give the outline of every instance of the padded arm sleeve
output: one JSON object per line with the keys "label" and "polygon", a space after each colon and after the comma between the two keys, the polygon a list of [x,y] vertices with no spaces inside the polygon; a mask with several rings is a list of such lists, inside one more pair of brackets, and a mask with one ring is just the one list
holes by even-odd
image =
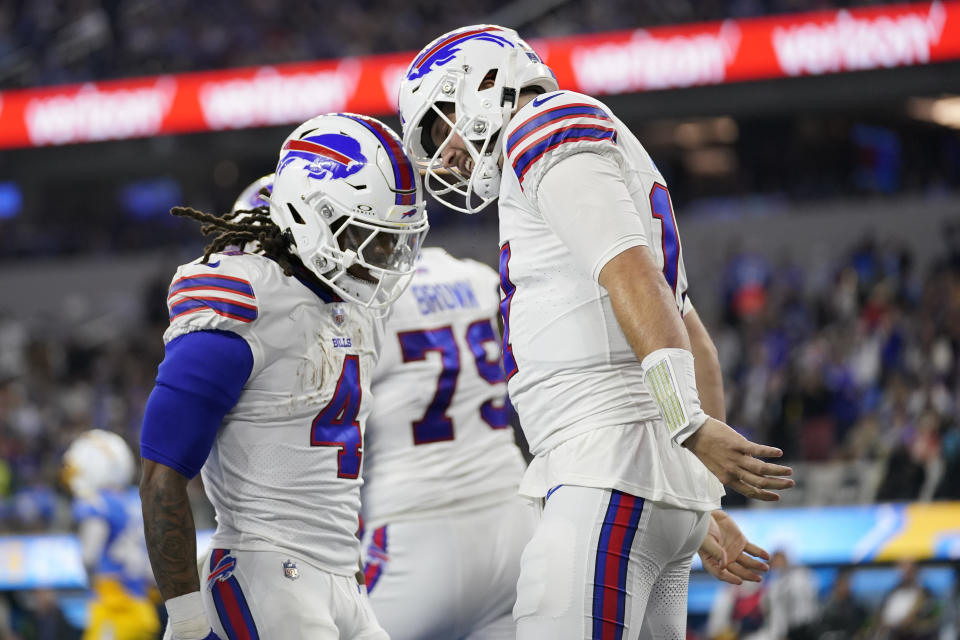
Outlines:
{"label": "padded arm sleeve", "polygon": [[253,368],[253,354],[246,341],[235,333],[216,331],[199,331],[185,334],[167,343],[165,357],[159,368],[156,383],[146,405],[141,438],[141,455],[145,458],[165,465],[192,479],[197,474],[205,462],[224,417],[236,404]]}

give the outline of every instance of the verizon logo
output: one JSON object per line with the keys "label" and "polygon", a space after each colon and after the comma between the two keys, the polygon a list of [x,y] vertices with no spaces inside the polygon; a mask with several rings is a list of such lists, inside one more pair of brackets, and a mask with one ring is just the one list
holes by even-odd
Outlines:
{"label": "verizon logo", "polygon": [[734,61],[740,44],[741,36],[739,27],[734,22],[724,22],[717,32],[664,38],[655,37],[643,30],[637,31],[632,40],[623,43],[575,47],[571,55],[572,66],[579,86],[587,93],[616,93],[720,83],[725,79],[727,67]]}
{"label": "verizon logo", "polygon": [[25,108],[25,118],[28,135],[33,145],[55,145],[82,142],[156,135],[161,131],[164,119],[170,110],[176,90],[176,81],[168,77],[161,77],[150,87],[103,91],[92,85],[83,86],[77,93],[30,99]]}
{"label": "verizon logo", "polygon": [[804,22],[790,27],[776,27],[773,31],[773,44],[777,60],[784,73],[793,76],[804,74],[818,74],[850,70],[859,70],[929,62],[931,47],[939,42],[946,20],[946,11],[939,2],[933,2],[926,13],[914,13],[897,16],[880,16],[872,18],[857,18],[841,10],[833,21],[825,23]]}
{"label": "verizon logo", "polygon": [[343,110],[355,91],[361,68],[357,62],[344,61],[334,70],[280,75],[274,68],[263,68],[253,78],[208,82],[199,89],[199,100],[204,120],[210,129],[241,128],[279,124],[297,123],[326,112]]}

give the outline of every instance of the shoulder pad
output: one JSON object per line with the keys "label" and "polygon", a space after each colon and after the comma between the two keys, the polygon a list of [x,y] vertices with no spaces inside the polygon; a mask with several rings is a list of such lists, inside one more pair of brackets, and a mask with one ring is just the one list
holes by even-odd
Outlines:
{"label": "shoulder pad", "polygon": [[213,254],[206,265],[198,260],[180,267],[175,274],[168,291],[167,303],[169,311],[170,326],[164,336],[165,343],[184,333],[202,330],[223,330],[236,331],[248,326],[258,318],[259,310],[256,292],[257,281],[260,270],[256,262],[260,257],[247,254]]}
{"label": "shoulder pad", "polygon": [[617,133],[612,116],[605,105],[591,97],[574,92],[563,90],[539,95],[521,108],[509,123],[506,132],[505,155],[524,192],[529,193],[530,184],[536,185],[545,171],[562,157],[596,147],[600,150],[615,147],[617,140]]}

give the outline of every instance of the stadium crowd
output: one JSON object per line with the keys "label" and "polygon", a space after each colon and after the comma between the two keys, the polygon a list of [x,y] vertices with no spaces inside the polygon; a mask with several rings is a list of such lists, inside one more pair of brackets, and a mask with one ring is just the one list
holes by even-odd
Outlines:
{"label": "stadium crowd", "polygon": [[[16,0],[0,4],[0,89],[75,82],[139,75],[276,63],[418,49],[429,39],[462,24],[509,21],[531,38],[666,24],[886,3],[882,0],[681,0],[669,2],[617,0],[603,3],[567,0],[533,3],[522,0],[462,1],[454,5],[437,1],[369,0],[331,5],[317,1],[299,3],[293,12],[286,4],[257,0],[203,2],[144,0]],[[535,19],[528,29],[522,22]]]}
{"label": "stadium crowd", "polygon": [[789,459],[800,461],[855,460],[886,461],[887,470],[874,498],[878,501],[949,498],[960,498],[960,427],[955,420],[960,387],[957,353],[960,337],[960,226],[943,229],[948,250],[926,274],[915,273],[913,256],[898,245],[866,238],[850,250],[844,260],[825,269],[810,265],[806,269],[790,264],[772,265],[756,255],[736,255],[728,262],[724,276],[722,328],[718,336],[731,421],[759,440],[781,447]]}

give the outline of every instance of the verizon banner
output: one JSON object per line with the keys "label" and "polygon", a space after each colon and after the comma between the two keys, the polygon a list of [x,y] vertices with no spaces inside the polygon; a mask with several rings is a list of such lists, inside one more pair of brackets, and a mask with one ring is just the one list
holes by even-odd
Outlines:
{"label": "verizon banner", "polygon": [[[960,0],[930,2],[623,31],[531,42],[554,70],[562,87],[593,94],[616,94],[744,81],[918,65],[960,58]],[[374,115],[393,114],[399,81],[414,52],[388,55],[61,86],[0,93],[0,148],[52,145],[298,123],[316,114],[333,111],[352,111]]]}

